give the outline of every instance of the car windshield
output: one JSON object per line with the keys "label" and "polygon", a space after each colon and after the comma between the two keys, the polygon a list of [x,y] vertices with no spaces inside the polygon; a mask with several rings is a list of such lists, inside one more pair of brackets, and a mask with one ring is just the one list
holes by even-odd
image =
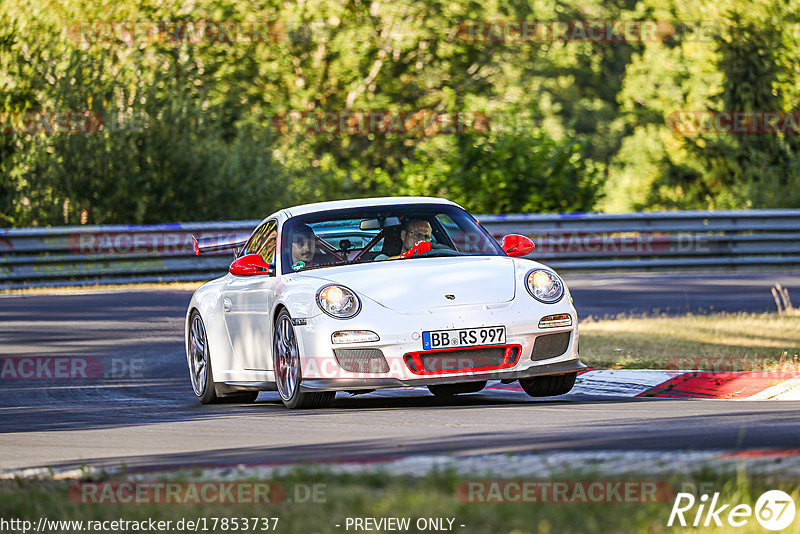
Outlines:
{"label": "car windshield", "polygon": [[450,256],[490,256],[505,255],[495,240],[463,209],[453,205],[413,204],[337,210],[315,213],[291,218],[283,226],[281,244],[283,274],[311,269],[339,265]]}

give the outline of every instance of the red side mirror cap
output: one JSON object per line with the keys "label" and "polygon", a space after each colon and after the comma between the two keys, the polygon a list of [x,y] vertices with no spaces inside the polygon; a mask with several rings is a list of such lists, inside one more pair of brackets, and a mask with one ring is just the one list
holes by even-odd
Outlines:
{"label": "red side mirror cap", "polygon": [[505,251],[508,256],[515,257],[525,256],[533,252],[535,245],[533,241],[528,237],[516,234],[510,234],[503,237],[501,243],[501,248]]}
{"label": "red side mirror cap", "polygon": [[267,275],[271,276],[275,274],[275,269],[274,265],[266,263],[261,255],[257,254],[249,254],[236,259],[232,262],[229,268],[229,272],[237,276]]}

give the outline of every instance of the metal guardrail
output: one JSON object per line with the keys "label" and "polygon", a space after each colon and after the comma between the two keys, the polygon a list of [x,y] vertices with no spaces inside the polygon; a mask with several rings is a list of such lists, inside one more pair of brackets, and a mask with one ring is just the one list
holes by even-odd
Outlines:
{"label": "metal guardrail", "polygon": [[642,212],[619,214],[585,214],[506,215],[485,217],[480,220],[495,237],[514,232],[532,236],[538,248],[530,257],[541,261],[561,271],[580,270],[611,270],[632,271],[718,269],[731,270],[769,268],[794,269],[800,267],[800,209],[779,210],[730,210],[708,211]]}
{"label": "metal guardrail", "polygon": [[[532,236],[538,247],[529,257],[545,263],[560,271],[588,271],[607,270],[628,271],[720,269],[729,270],[778,268],[791,270],[800,268],[800,214],[799,210],[764,210],[645,212],[621,214],[599,214],[485,215],[477,218],[496,239],[510,232]],[[224,274],[231,259],[229,252],[194,257],[191,237],[225,237],[251,233],[259,220],[134,226],[122,225],[8,229],[0,229],[0,288],[207,280]]]}

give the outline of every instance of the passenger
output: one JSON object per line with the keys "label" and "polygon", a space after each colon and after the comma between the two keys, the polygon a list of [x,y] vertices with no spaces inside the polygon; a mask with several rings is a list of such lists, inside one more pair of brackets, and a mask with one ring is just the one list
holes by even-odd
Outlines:
{"label": "passenger", "polygon": [[293,231],[292,236],[291,247],[292,269],[298,270],[315,265],[316,245],[316,236],[311,228],[304,224],[296,227]]}

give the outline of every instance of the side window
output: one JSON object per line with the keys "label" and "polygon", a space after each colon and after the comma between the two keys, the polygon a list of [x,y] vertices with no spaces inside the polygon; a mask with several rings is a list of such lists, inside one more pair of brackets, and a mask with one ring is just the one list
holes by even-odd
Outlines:
{"label": "side window", "polygon": [[468,253],[478,253],[480,247],[474,243],[480,242],[479,236],[463,231],[453,219],[446,214],[440,214],[435,217],[447,236],[452,242],[455,250]]}
{"label": "side window", "polygon": [[260,254],[267,263],[275,263],[275,253],[277,233],[277,222],[272,220],[265,223],[255,231],[250,240],[245,247],[244,254]]}

